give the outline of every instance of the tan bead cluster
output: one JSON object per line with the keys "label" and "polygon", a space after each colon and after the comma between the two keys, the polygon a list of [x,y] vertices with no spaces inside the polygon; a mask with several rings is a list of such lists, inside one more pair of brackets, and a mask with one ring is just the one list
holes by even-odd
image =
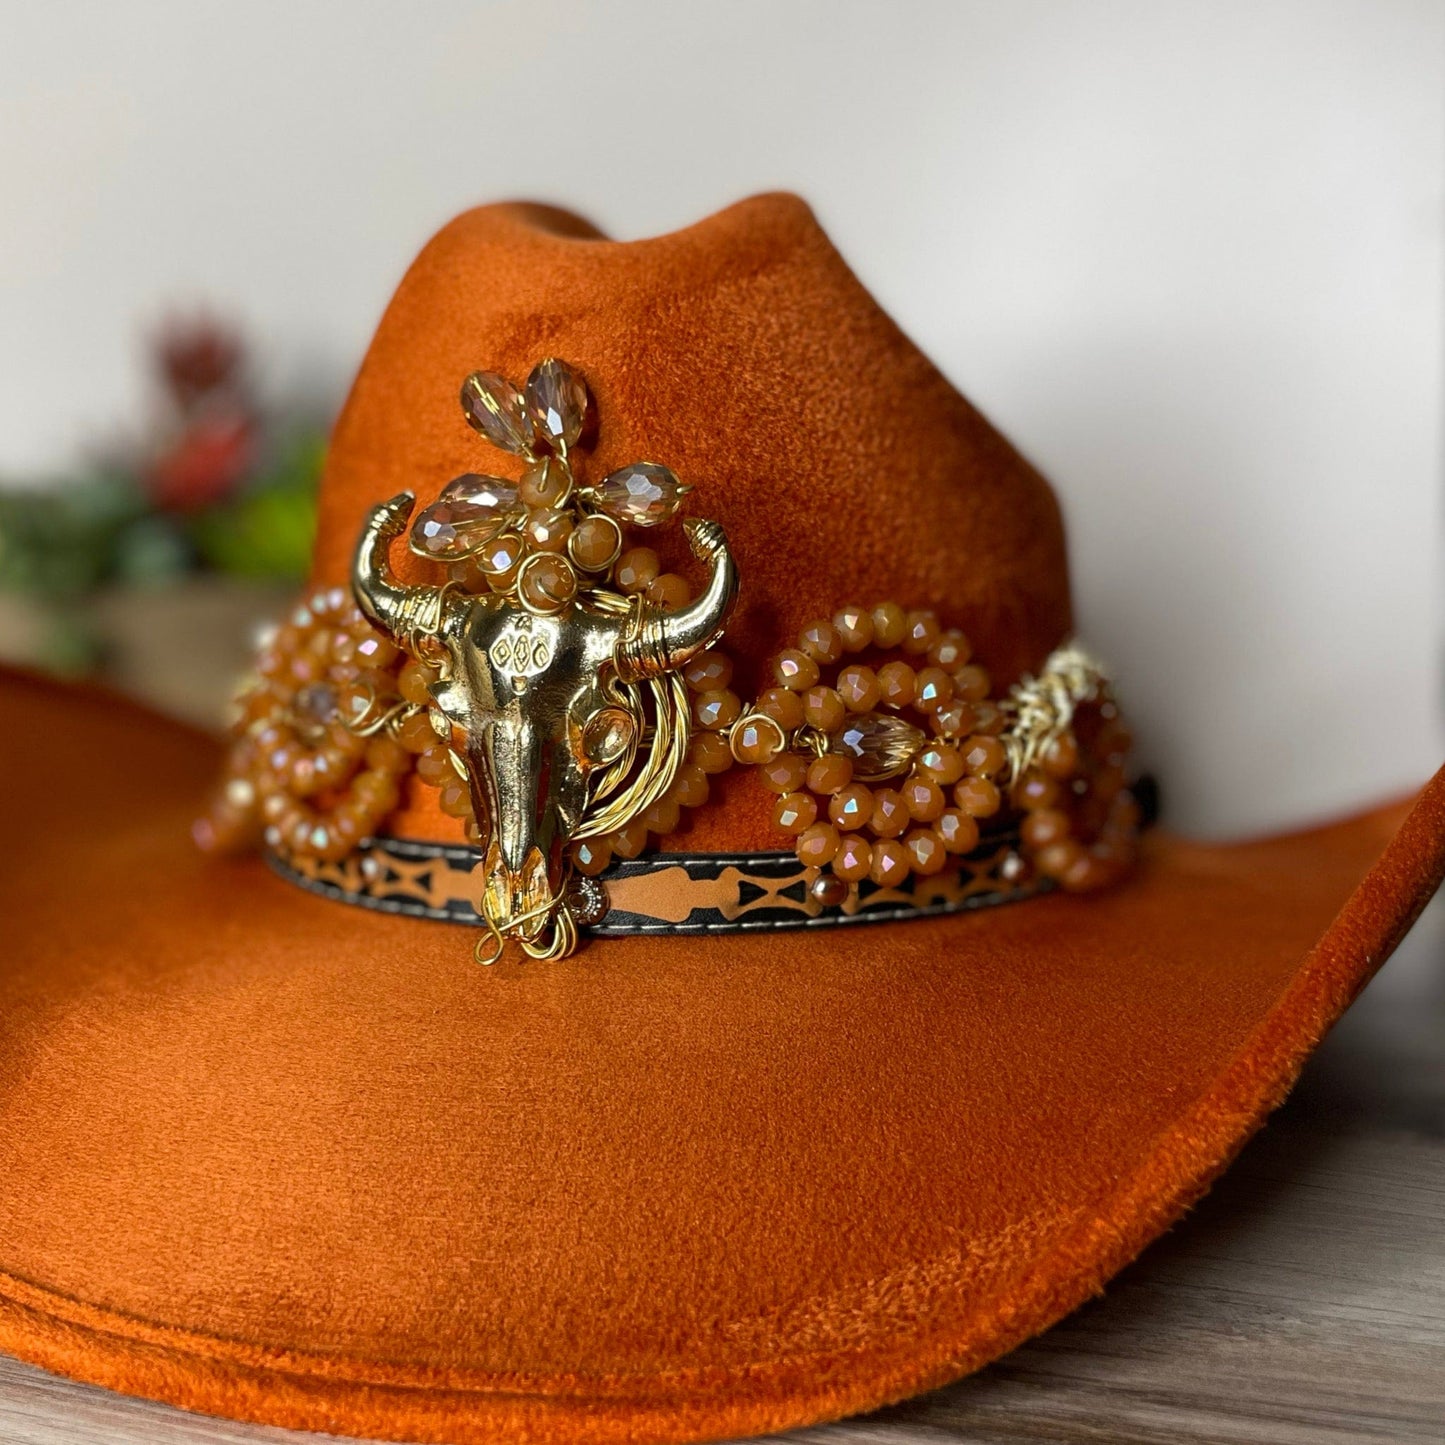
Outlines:
{"label": "tan bead cluster", "polygon": [[[409,540],[414,553],[446,566],[450,579],[467,592],[497,591],[541,616],[559,612],[582,590],[611,579],[619,583],[625,526],[651,528],[672,520],[689,489],[666,466],[639,461],[612,473],[594,485],[578,485],[573,458],[591,442],[592,405],[581,374],[553,357],[539,362],[521,388],[494,372],[473,372],[464,383],[460,399],[468,423],[496,447],[527,462],[520,480],[471,473],[455,478],[413,522]],[[653,601],[668,601],[677,591],[680,577],[654,575]]]}
{"label": "tan bead cluster", "polygon": [[219,794],[193,831],[197,844],[207,851],[236,852],[264,840],[272,850],[291,856],[338,859],[352,851],[397,805],[413,756],[379,721],[402,711],[403,654],[366,622],[344,591],[336,589],[311,596],[261,645],[253,679],[238,697],[232,744]]}
{"label": "tan bead cluster", "polygon": [[819,870],[813,896],[824,905],[838,905],[865,879],[881,886],[899,886],[911,875],[931,877],[979,846],[983,830],[1018,823],[1021,847],[1009,862],[1013,882],[1034,870],[1073,891],[1087,891],[1115,881],[1131,862],[1139,811],[1123,785],[1130,738],[1107,697],[1086,704],[1046,743],[1024,775],[1013,779],[1005,738],[1012,720],[1009,700],[992,698],[992,683],[961,630],[942,628],[935,613],[885,602],[872,607],[848,606],[801,629],[796,646],[781,651],[771,663],[775,682],[736,723],[730,740],[737,759],[757,766],[763,784],[778,795],[773,821],[793,842],[800,861]]}
{"label": "tan bead cluster", "polygon": [[441,811],[464,822],[469,840],[480,841],[465,775],[448,743],[436,731],[428,686],[439,676],[431,666],[409,658],[375,631],[341,588],[309,597],[260,647],[253,676],[238,696],[230,748],[220,788],[206,814],[194,824],[193,838],[205,852],[240,852],[262,843],[280,856],[336,861],[350,854],[399,805],[403,783],[412,772],[439,791]]}

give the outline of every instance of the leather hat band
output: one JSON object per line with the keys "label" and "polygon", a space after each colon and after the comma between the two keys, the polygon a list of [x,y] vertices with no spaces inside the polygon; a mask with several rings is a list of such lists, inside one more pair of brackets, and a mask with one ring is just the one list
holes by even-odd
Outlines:
{"label": "leather hat band", "polygon": [[[665,853],[615,862],[604,877],[608,910],[588,927],[592,936],[677,935],[755,931],[903,920],[989,907],[1030,898],[1054,886],[1022,863],[1014,838],[1000,836],[933,876],[912,875],[892,888],[865,881],[838,907],[820,904],[809,887],[819,870],[803,866],[794,853],[703,854]],[[480,927],[486,924],[477,907],[483,854],[480,848],[379,837],[338,861],[265,855],[279,875],[321,896],[390,913]]]}

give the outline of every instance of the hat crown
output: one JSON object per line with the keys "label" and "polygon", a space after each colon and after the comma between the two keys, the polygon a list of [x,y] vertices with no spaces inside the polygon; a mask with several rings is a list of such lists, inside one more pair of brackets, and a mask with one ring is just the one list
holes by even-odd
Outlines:
{"label": "hat crown", "polygon": [[[442,228],[412,265],[383,316],[335,430],[323,483],[313,577],[324,585],[344,583],[358,534],[372,505],[410,489],[424,506],[455,476],[479,471],[519,476],[523,462],[485,444],[457,404],[461,382],[479,369],[522,380],[542,356],[560,357],[583,374],[595,400],[600,431],[585,470],[592,481],[641,457],[664,463],[694,488],[686,510],[723,523],[741,574],[741,595],[727,635],[742,687],[762,686],[767,657],[794,642],[800,628],[851,603],[929,607],[966,634],[1000,686],[1036,667],[1072,630],[1066,556],[1059,508],[1048,484],[950,384],[868,294],[800,199],[778,193],[745,200],[682,231],[636,242],[610,242],[575,214],[514,202],[470,210]],[[736,820],[718,816],[719,846],[772,845]],[[438,580],[432,565],[397,546],[393,560],[404,581]],[[694,573],[680,536],[675,557],[650,533],[668,563]]]}

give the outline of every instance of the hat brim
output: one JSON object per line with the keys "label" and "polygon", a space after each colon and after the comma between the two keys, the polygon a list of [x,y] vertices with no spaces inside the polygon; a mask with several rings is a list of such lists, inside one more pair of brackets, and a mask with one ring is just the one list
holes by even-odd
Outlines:
{"label": "hat brim", "polygon": [[218,762],[214,743],[115,699],[11,675],[0,686],[9,824],[0,901],[0,1349],[61,1373],[209,1413],[337,1433],[411,1440],[677,1441],[779,1430],[874,1407],[968,1373],[1078,1306],[1195,1200],[1287,1090],[1306,1056],[1410,925],[1445,871],[1445,774],[1405,805],[1297,835],[1225,847],[1154,835],[1133,881],[1098,898],[1051,897],[968,916],[818,933],[599,941],[568,964],[473,967],[464,930],[331,904],[284,883],[258,863],[206,860],[190,847],[187,828]]}

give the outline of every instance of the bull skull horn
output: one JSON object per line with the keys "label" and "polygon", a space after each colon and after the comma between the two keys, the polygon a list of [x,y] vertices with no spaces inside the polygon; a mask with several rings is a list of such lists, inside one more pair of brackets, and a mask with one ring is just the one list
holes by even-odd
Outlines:
{"label": "bull skull horn", "polygon": [[645,604],[640,606],[616,650],[616,670],[623,682],[635,682],[676,670],[720,637],[737,597],[738,577],[723,528],[714,520],[690,519],[683,524],[693,555],[711,565],[711,576],[702,594],[687,606],[671,613]]}
{"label": "bull skull horn", "polygon": [[354,600],[367,619],[393,640],[401,642],[420,631],[435,633],[441,629],[442,590],[428,586],[405,586],[397,581],[389,563],[390,545],[403,531],[414,507],[415,494],[405,491],[373,507],[362,530],[354,556],[351,581]]}

